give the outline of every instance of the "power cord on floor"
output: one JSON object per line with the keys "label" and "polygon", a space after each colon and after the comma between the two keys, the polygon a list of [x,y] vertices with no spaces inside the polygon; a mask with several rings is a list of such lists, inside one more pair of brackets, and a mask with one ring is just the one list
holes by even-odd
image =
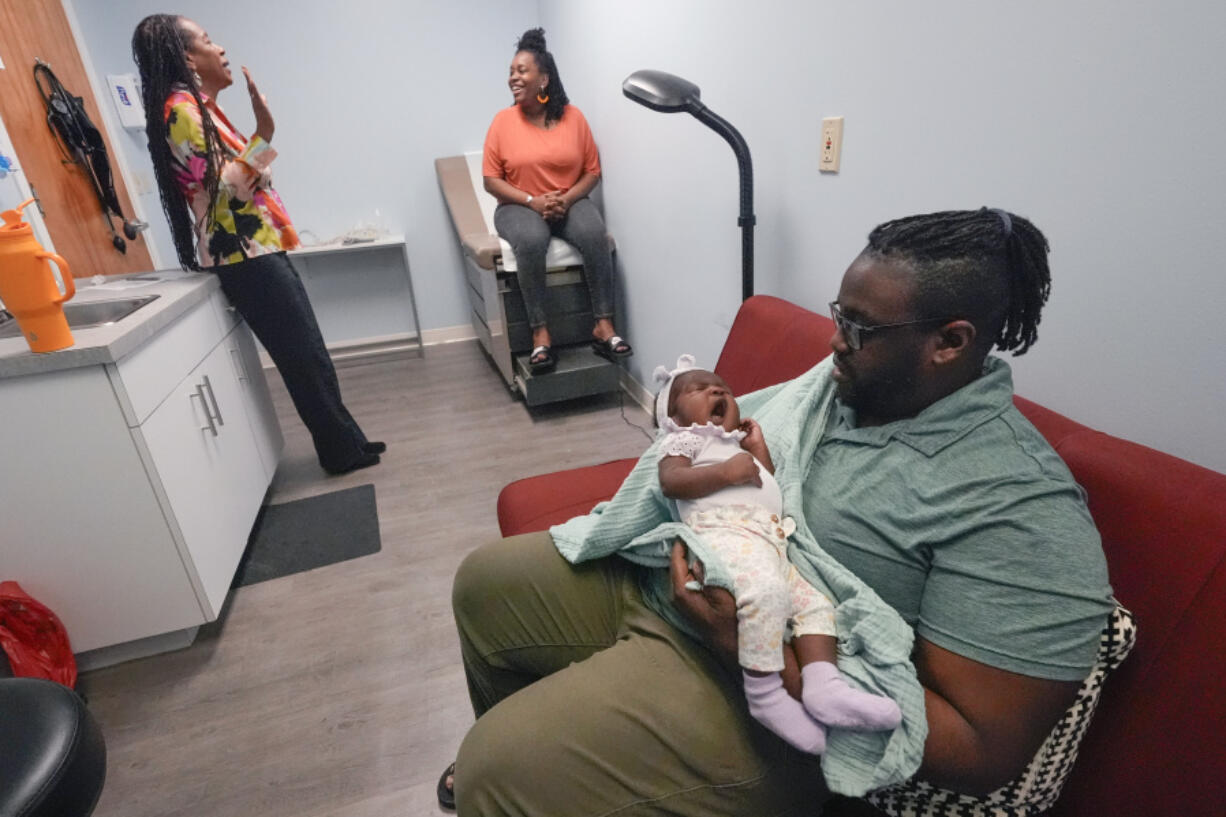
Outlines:
{"label": "power cord on floor", "polygon": [[629,420],[625,413],[625,392],[624,388],[619,388],[618,391],[620,412],[623,420],[626,424],[640,431],[646,436],[649,441],[654,441],[654,434],[647,429]]}

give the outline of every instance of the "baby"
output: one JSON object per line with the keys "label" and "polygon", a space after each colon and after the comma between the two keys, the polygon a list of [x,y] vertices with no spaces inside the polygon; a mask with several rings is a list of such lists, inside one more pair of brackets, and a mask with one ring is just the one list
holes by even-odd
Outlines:
{"label": "baby", "polygon": [[[664,496],[676,501],[678,515],[719,556],[732,579],[738,619],[738,661],[743,670],[745,691],[751,715],[799,750],[819,755],[825,750],[827,727],[874,730],[892,729],[901,723],[901,713],[895,701],[850,687],[837,670],[833,603],[804,579],[786,557],[787,538],[795,529],[794,521],[783,516],[781,492],[773,476],[774,468],[761,428],[752,419],[741,420],[738,406],[725,382],[714,373],[694,367],[694,357],[684,354],[673,371],[658,366],[654,378],[663,384],[656,398],[656,422],[665,434],[660,448],[659,477]],[[790,622],[802,676],[802,704],[786,694],[782,681],[784,635]]]}

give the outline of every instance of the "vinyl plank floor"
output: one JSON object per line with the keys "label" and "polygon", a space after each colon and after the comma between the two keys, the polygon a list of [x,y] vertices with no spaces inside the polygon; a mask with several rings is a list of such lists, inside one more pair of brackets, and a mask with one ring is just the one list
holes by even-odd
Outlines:
{"label": "vinyl plank floor", "polygon": [[495,506],[498,490],[515,478],[640,454],[650,441],[644,431],[651,418],[628,398],[605,396],[530,411],[508,391],[475,341],[428,348],[424,356],[343,368],[338,372],[347,404],[370,438],[389,443],[380,465],[340,477],[326,477],[315,461],[313,449],[275,371],[268,375],[287,443],[267,501],[278,503],[370,482],[376,487],[382,550],[377,554],[233,590],[219,620],[205,626],[188,649],[84,673],[80,683],[107,739],[109,772],[96,817],[363,817],[369,815],[438,813],[434,785],[472,721],[450,606],[451,577],[465,553],[498,535]]}

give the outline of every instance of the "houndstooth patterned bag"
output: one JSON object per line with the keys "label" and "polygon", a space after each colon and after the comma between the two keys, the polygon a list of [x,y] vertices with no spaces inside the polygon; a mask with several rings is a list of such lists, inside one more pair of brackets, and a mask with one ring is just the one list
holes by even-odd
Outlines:
{"label": "houndstooth patterned bag", "polygon": [[981,798],[960,794],[920,781],[912,780],[868,793],[865,799],[892,817],[1029,817],[1040,814],[1053,806],[1077,757],[1079,746],[1098,703],[1104,679],[1128,656],[1136,641],[1136,628],[1133,616],[1127,609],[1117,606],[1110,616],[1102,634],[1095,666],[1083,683],[1074,702],[1054,728],[1021,775],[1013,781]]}

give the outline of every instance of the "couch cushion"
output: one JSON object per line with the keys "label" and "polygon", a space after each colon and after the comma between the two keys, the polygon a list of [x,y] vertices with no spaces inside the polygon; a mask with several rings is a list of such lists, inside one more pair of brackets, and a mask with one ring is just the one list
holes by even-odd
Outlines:
{"label": "couch cushion", "polygon": [[1036,428],[1047,440],[1050,445],[1058,452],[1063,441],[1068,437],[1076,433],[1090,430],[1089,428],[1047,408],[1025,398],[1015,395],[1014,404],[1018,409]]}
{"label": "couch cushion", "polygon": [[497,514],[501,532],[504,537],[541,530],[588,512],[599,502],[611,498],[637,462],[637,458],[629,458],[586,467],[520,479],[507,485],[498,495]]}
{"label": "couch cushion", "polygon": [[1134,653],[1107,686],[1101,706],[1083,747],[1081,759],[1053,815],[1114,814],[1212,814],[1226,801],[1226,778],[1221,772],[1226,702],[1219,679],[1226,675],[1226,652],[1220,648],[1226,629],[1226,476],[1143,446],[1092,430],[1066,436],[1058,451],[1088,494],[1090,509],[1102,536],[1115,595],[1136,615],[1139,637]]}
{"label": "couch cushion", "polygon": [[834,321],[776,297],[759,295],[745,301],[738,312],[715,368],[736,395],[741,395],[794,378],[811,368],[832,352],[828,342],[834,333]]}

